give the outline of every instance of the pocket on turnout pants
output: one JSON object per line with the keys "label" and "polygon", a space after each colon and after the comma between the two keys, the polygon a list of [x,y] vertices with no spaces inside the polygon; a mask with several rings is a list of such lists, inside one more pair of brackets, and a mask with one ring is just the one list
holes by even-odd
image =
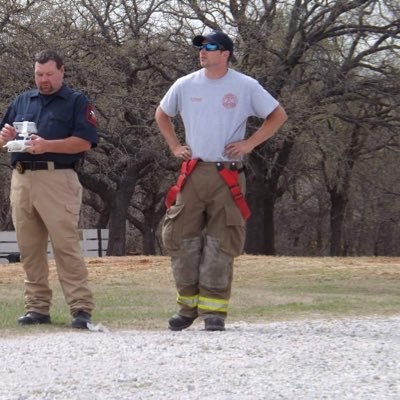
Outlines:
{"label": "pocket on turnout pants", "polygon": [[165,248],[169,251],[176,251],[180,249],[182,240],[183,223],[182,212],[185,205],[173,205],[168,209],[164,218],[162,229],[162,241]]}
{"label": "pocket on turnout pants", "polygon": [[239,256],[243,252],[245,240],[245,221],[240,212],[239,208],[235,205],[225,205],[225,223],[226,225],[222,236],[221,245],[221,249],[228,254],[234,257]]}

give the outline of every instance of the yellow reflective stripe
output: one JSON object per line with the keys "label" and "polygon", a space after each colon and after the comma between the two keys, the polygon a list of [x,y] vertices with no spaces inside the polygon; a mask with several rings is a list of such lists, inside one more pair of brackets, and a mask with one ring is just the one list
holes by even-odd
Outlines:
{"label": "yellow reflective stripe", "polygon": [[229,301],[230,300],[222,299],[217,299],[202,297],[200,295],[198,302],[198,308],[204,310],[220,312],[227,312]]}
{"label": "yellow reflective stripe", "polygon": [[197,307],[199,297],[198,295],[190,296],[182,296],[177,293],[177,302],[179,303],[187,306],[193,308]]}

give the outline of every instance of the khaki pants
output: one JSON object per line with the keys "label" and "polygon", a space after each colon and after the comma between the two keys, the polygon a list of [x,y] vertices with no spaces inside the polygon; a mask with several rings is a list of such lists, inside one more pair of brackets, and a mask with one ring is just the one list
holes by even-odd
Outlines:
{"label": "khaki pants", "polygon": [[82,188],[75,171],[71,169],[60,169],[58,170],[44,170],[32,171],[28,170],[21,174],[14,170],[12,176],[10,197],[13,221],[17,236],[17,240],[26,277],[25,282],[25,306],[28,311],[33,311],[48,315],[53,293],[49,287],[48,277],[49,271],[47,257],[48,236],[51,240],[59,279],[67,303],[72,313],[77,310],[85,310],[89,312],[94,308],[91,291],[88,286],[88,274],[80,248],[78,224],[82,193]]}
{"label": "khaki pants", "polygon": [[[233,259],[242,253],[245,239],[245,222],[231,195],[229,188],[218,172],[215,163],[199,161],[182,190],[178,195],[175,204],[168,209],[164,220],[162,234],[163,244],[172,256],[172,268],[178,294],[177,302],[180,308],[179,314],[189,317],[204,316],[211,314],[216,314],[226,317],[233,275]],[[241,173],[238,178],[242,192],[245,195],[245,176]],[[225,167],[229,167],[229,163],[225,163]]]}

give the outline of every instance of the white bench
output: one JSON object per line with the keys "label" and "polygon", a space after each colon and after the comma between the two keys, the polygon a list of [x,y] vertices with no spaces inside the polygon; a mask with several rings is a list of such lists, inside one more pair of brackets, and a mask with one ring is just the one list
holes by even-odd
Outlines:
{"label": "white bench", "polygon": [[[81,229],[80,234],[81,239],[80,244],[84,257],[101,257],[106,254],[108,243],[109,233],[109,229]],[[0,231],[0,263],[15,262],[19,262],[19,249],[16,240],[16,235],[15,231]],[[49,239],[48,250],[48,256],[50,260],[54,258],[51,244]]]}

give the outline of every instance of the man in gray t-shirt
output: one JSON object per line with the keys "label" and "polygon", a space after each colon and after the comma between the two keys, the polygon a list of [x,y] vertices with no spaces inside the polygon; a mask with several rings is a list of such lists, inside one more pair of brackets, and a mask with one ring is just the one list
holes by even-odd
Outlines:
{"label": "man in gray t-shirt", "polygon": [[[204,319],[205,329],[210,331],[224,330],[231,289],[233,259],[243,251],[245,236],[245,222],[250,214],[244,199],[246,182],[243,172],[242,157],[272,136],[288,118],[279,103],[254,79],[227,67],[233,52],[233,42],[224,32],[215,31],[207,35],[194,37],[193,43],[199,50],[201,69],[177,80],[166,93],[156,111],[156,118],[160,131],[174,156],[183,160],[181,176],[166,198],[167,211],[162,230],[163,245],[171,254],[172,268],[178,294],[177,301],[180,311],[169,319],[169,329],[178,331],[189,327],[198,316]],[[181,144],[177,138],[171,118],[180,113],[185,129],[185,144]],[[245,139],[246,123],[249,116],[263,117],[264,121],[258,130]]]}

